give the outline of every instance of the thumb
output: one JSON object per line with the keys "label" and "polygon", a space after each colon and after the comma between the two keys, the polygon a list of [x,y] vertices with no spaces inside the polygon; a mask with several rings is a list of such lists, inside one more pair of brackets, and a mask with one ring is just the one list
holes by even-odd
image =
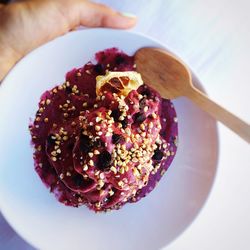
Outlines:
{"label": "thumb", "polygon": [[61,10],[66,18],[71,30],[77,26],[81,25],[89,27],[104,27],[125,29],[133,27],[136,23],[136,16],[128,14],[124,14],[116,11],[105,5],[91,2],[87,1],[77,0],[79,1],[69,1],[70,5],[68,6],[64,4],[61,6],[59,6],[63,8]]}

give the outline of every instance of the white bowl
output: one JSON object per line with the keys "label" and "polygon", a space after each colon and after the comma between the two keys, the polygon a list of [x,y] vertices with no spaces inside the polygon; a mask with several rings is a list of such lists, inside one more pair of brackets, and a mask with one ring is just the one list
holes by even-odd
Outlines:
{"label": "white bowl", "polygon": [[[43,184],[34,170],[28,125],[30,120],[35,114],[40,95],[46,90],[64,81],[65,73],[75,67],[80,67],[93,58],[96,52],[107,48],[116,47],[131,55],[138,49],[145,46],[163,47],[163,45],[148,37],[133,33],[107,29],[88,29],[67,34],[37,49],[28,55],[18,63],[5,79],[0,87],[0,202],[1,211],[13,228],[26,240],[34,246],[40,249],[62,249],[135,250],[149,250],[162,248],[180,235],[194,219],[203,206],[211,188],[215,176],[218,152],[218,142],[216,122],[183,97],[174,101],[179,122],[179,146],[177,154],[170,168],[153,192],[136,204],[128,204],[120,210],[104,214],[96,214],[84,207],[78,208],[67,207],[59,203]],[[196,85],[200,83],[195,79]]]}

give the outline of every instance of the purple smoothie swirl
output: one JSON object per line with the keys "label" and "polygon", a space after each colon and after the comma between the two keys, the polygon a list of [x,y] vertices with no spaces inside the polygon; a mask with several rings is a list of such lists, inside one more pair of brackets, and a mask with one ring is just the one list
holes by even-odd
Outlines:
{"label": "purple smoothie swirl", "polygon": [[[43,182],[55,195],[58,200],[66,205],[76,207],[84,205],[97,212],[102,211],[107,211],[121,208],[125,203],[138,201],[152,191],[170,165],[176,153],[178,132],[176,112],[170,100],[162,99],[159,93],[143,83],[136,69],[133,56],[129,56],[115,48],[112,48],[96,53],[96,64],[89,62],[82,67],[71,71],[67,73],[65,82],[44,93],[41,98],[34,122],[29,126],[31,134],[34,153],[35,169]],[[100,77],[105,82],[101,88],[97,87],[97,81]],[[138,85],[137,78],[141,81]]]}

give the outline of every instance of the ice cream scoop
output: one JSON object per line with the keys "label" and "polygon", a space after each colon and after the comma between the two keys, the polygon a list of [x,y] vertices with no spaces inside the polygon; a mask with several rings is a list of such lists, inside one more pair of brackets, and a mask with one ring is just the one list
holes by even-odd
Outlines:
{"label": "ice cream scoop", "polygon": [[65,82],[44,93],[41,98],[34,122],[30,126],[34,150],[35,169],[44,183],[56,196],[58,200],[66,205],[75,207],[85,205],[95,211],[107,211],[113,209],[118,209],[128,202],[136,202],[153,190],[156,185],[171,163],[175,155],[177,147],[177,119],[173,104],[168,100],[162,99],[159,93],[146,85],[142,80],[140,74],[136,72],[133,58],[115,49],[111,49],[97,53],[97,60],[97,64],[87,63],[82,68],[74,69],[67,74]]}

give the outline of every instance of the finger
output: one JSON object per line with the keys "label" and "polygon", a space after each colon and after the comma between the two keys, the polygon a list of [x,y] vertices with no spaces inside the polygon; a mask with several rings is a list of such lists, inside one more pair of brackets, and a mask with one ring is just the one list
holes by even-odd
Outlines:
{"label": "finger", "polygon": [[96,4],[89,2],[85,2],[86,7],[82,6],[83,7],[79,9],[80,13],[80,24],[85,26],[94,27],[101,27],[120,28],[125,29],[133,27],[136,23],[136,17],[131,17],[118,12],[104,5],[100,4]]}
{"label": "finger", "polygon": [[86,1],[77,1],[71,2],[70,7],[65,9],[66,5],[63,5],[64,10],[64,14],[66,17],[71,30],[72,29],[77,26],[81,25],[89,27],[103,27],[116,28],[125,29],[133,27],[136,23],[136,17],[128,14],[123,14],[112,9],[102,4],[98,4]]}

